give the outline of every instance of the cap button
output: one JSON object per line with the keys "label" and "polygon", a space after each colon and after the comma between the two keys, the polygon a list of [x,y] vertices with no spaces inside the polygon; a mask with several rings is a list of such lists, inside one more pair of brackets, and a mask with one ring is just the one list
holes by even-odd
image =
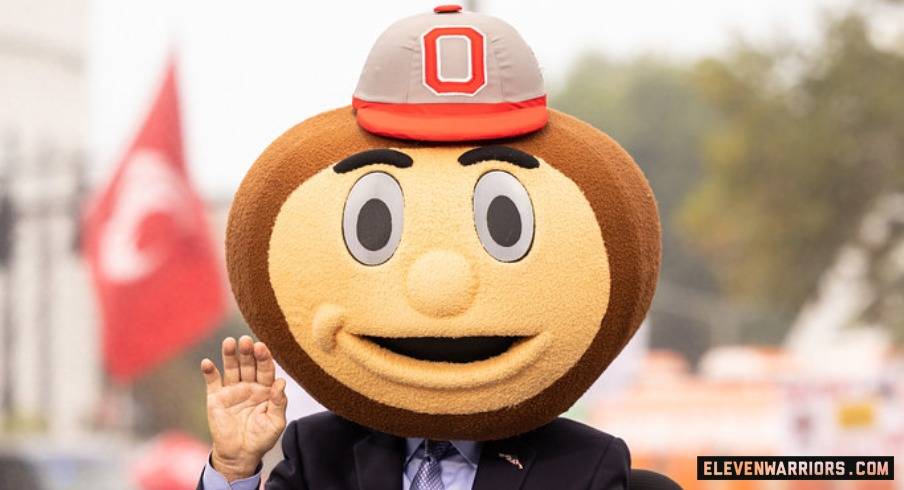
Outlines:
{"label": "cap button", "polygon": [[462,7],[459,5],[450,4],[448,5],[441,5],[434,8],[434,12],[438,14],[445,13],[454,13],[462,11]]}

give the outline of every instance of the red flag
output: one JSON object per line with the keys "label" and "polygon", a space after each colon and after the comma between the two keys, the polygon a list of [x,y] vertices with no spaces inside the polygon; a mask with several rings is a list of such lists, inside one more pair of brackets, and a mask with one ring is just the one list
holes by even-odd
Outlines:
{"label": "red flag", "polygon": [[103,355],[110,375],[118,382],[128,382],[209,334],[225,312],[224,285],[220,261],[214,252],[204,206],[189,181],[184,160],[174,62],[170,60],[164,82],[143,126],[107,186],[98,192],[85,218],[84,241],[103,320]]}

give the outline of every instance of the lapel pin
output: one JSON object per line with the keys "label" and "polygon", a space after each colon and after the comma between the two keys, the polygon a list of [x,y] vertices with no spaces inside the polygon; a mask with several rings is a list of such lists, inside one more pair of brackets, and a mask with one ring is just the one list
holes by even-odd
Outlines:
{"label": "lapel pin", "polygon": [[517,457],[517,455],[507,454],[503,453],[499,453],[498,456],[504,459],[510,463],[515,466],[520,470],[523,470],[523,465]]}

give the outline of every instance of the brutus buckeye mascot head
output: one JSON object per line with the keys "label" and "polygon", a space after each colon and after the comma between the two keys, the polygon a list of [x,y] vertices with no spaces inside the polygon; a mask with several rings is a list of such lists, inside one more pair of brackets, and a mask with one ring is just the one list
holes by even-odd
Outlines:
{"label": "brutus buckeye mascot head", "polygon": [[236,195],[228,224],[227,255],[231,284],[243,314],[258,337],[269,345],[279,363],[319,402],[347,419],[391,434],[446,439],[492,440],[518,434],[549,422],[571,406],[615,358],[641,324],[653,295],[659,260],[659,223],[653,195],[637,165],[616,142],[584,122],[547,108],[542,76],[532,52],[515,30],[497,18],[442,7],[395,23],[378,39],[366,63],[351,106],[320,114],[290,129],[271,144],[251,168]]}

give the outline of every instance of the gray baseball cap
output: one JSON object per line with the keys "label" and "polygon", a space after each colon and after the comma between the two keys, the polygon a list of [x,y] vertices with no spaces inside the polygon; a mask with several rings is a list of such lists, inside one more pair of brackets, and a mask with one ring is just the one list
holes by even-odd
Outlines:
{"label": "gray baseball cap", "polygon": [[444,5],[431,12],[402,19],[389,27],[377,40],[366,61],[353,98],[353,104],[359,124],[369,132],[393,138],[432,141],[459,141],[495,139],[522,135],[542,128],[548,120],[545,88],[538,62],[530,48],[513,27],[495,17],[462,11],[459,5]]}

